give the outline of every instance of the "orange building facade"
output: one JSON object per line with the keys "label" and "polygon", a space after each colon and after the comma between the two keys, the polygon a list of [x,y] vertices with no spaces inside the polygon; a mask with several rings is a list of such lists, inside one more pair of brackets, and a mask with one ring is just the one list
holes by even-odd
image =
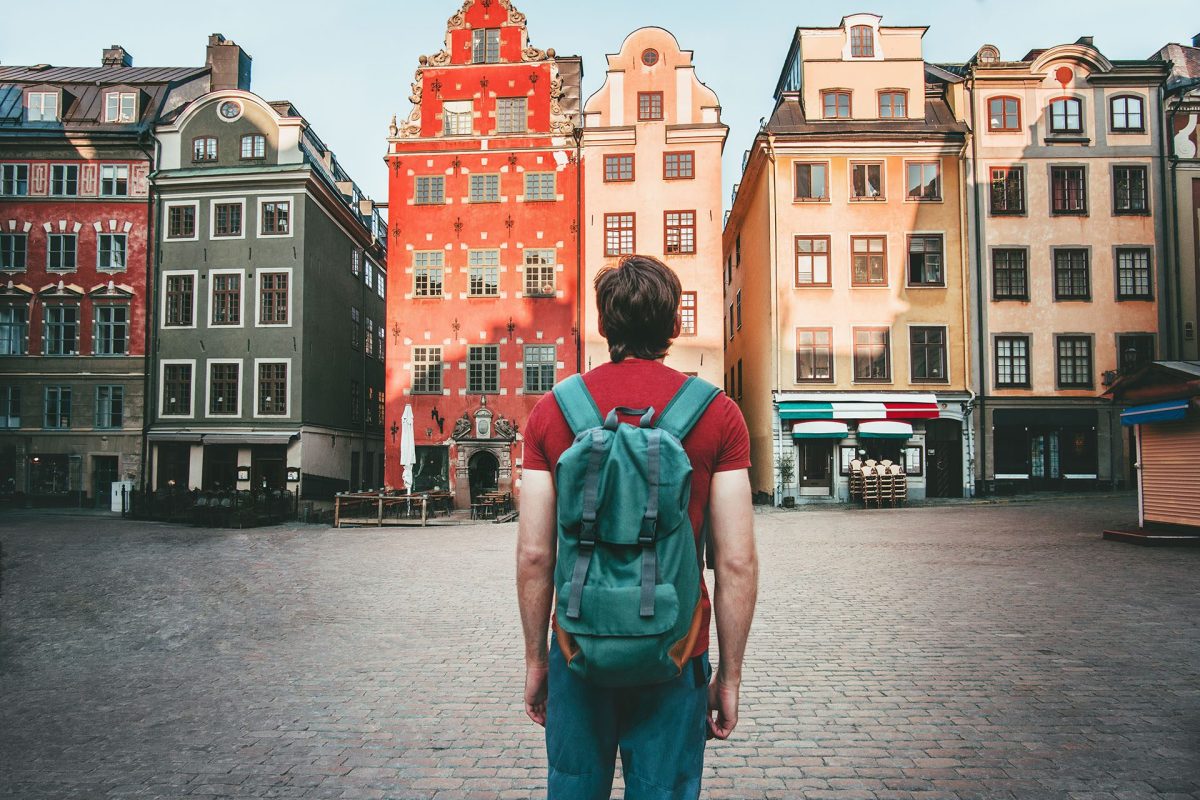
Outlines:
{"label": "orange building facade", "polygon": [[403,486],[399,456],[404,409],[412,406],[417,459],[410,491],[452,491],[460,509],[486,491],[517,491],[522,425],[533,406],[560,378],[579,369],[581,356],[579,332],[580,170],[577,140],[581,60],[530,46],[525,17],[506,0],[469,0],[448,20],[444,48],[421,59],[412,84],[410,115],[390,126],[387,153],[390,231],[386,377],[386,484]]}

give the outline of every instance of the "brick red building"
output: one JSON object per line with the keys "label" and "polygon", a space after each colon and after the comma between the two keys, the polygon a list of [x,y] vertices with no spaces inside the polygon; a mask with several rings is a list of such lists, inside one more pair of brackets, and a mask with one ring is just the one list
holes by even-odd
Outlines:
{"label": "brick red building", "polygon": [[422,56],[411,89],[412,112],[401,122],[392,121],[388,143],[390,242],[388,267],[386,479],[390,486],[402,486],[399,454],[402,413],[412,405],[417,458],[413,490],[453,490],[459,508],[486,489],[515,490],[522,426],[533,405],[556,381],[579,368],[580,183],[577,138],[581,60],[530,46],[525,17],[507,0],[467,0],[448,21],[444,47],[432,56]]}

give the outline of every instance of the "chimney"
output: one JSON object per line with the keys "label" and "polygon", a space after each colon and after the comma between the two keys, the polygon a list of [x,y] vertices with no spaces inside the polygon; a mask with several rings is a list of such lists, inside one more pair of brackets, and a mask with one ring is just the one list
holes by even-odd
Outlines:
{"label": "chimney", "polygon": [[1076,44],[1085,46],[1090,47],[1094,47],[1094,36],[1081,36],[1076,42]]}
{"label": "chimney", "polygon": [[1197,34],[1192,37],[1192,47],[1196,48],[1200,48],[1200,34]]}
{"label": "chimney", "polygon": [[251,57],[232,41],[217,32],[209,36],[206,54],[206,66],[210,68],[210,91],[230,89],[250,90],[251,74]]}
{"label": "chimney", "polygon": [[133,62],[132,57],[124,48],[115,44],[109,48],[102,50],[102,67],[132,67]]}

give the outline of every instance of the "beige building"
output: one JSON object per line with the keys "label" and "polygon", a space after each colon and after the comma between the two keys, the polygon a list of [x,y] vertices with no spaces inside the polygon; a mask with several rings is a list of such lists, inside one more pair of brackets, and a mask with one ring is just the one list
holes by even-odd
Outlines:
{"label": "beige building", "polygon": [[1128,482],[1132,449],[1122,431],[1117,408],[1096,396],[1119,375],[1136,371],[1164,350],[1158,331],[1170,329],[1162,299],[1175,291],[1164,281],[1160,89],[1168,69],[1161,61],[1110,61],[1085,37],[1074,43],[1034,50],[1017,60],[1004,60],[995,46],[985,45],[962,70],[971,100],[973,184],[977,189],[971,208],[978,296],[974,297],[979,385],[979,477],[987,490],[1082,489]]}
{"label": "beige building", "polygon": [[618,53],[609,55],[605,84],[586,101],[582,145],[584,167],[585,245],[583,296],[584,370],[608,361],[607,345],[597,328],[593,280],[598,272],[631,252],[661,258],[679,275],[684,293],[681,310],[683,329],[667,360],[668,365],[721,385],[723,373],[721,345],[721,156],[728,129],[721,121],[721,110],[715,93],[696,78],[691,51],[681,50],[673,34],[663,29],[649,26],[630,33]]}
{"label": "beige building", "polygon": [[730,393],[739,401],[751,430],[754,489],[782,501],[846,500],[849,464],[854,457],[892,458],[909,472],[909,497],[958,496],[970,490],[971,436],[966,291],[965,191],[960,166],[968,130],[960,115],[965,106],[962,79],[922,60],[923,27],[886,27],[875,14],[846,16],[836,28],[797,28],[776,92],[776,106],[751,147],[724,232],[727,349]]}

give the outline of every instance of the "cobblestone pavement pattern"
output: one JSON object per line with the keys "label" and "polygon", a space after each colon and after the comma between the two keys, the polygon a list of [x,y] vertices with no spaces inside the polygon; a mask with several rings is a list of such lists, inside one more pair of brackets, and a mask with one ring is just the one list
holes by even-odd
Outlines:
{"label": "cobblestone pavement pattern", "polygon": [[[340,531],[297,526],[244,531],[211,531],[97,518],[12,512],[0,517],[3,569],[0,646],[0,796],[18,798],[530,798],[544,795],[542,732],[523,718],[521,646],[513,585],[515,525]],[[1198,798],[1200,789],[1200,550],[1139,548],[1100,540],[1102,526],[1132,516],[1132,499],[1127,495],[1048,502],[875,511],[766,512],[756,515],[762,561],[761,601],[746,663],[742,720],[733,740],[709,747],[705,786],[707,798]]]}

